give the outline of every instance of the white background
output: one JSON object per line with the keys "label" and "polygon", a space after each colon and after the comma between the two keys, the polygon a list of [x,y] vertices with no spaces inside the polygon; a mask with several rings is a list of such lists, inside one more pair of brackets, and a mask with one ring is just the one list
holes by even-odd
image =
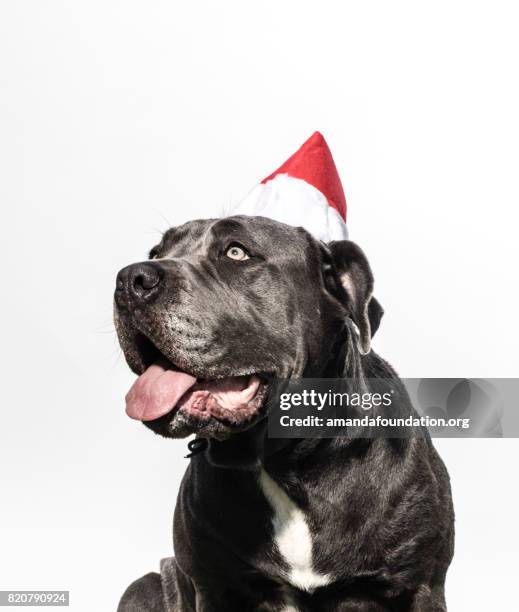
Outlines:
{"label": "white background", "polygon": [[[179,2],[3,0],[0,10],[0,126],[2,289],[0,471],[0,589],[70,589],[73,611],[112,611],[128,582],[157,567],[160,557],[171,554],[171,517],[179,479],[186,465],[184,441],[164,441],[125,416],[123,397],[133,379],[119,352],[111,320],[112,293],[117,269],[142,258],[167,226],[200,216],[213,216],[283,162],[316,128],[326,135],[342,177],[348,201],[350,235],[368,252],[377,280],[376,294],[387,311],[374,346],[404,376],[517,376],[517,240],[519,116],[517,6],[515,2],[291,2]],[[438,441],[437,445],[451,473],[457,517],[457,548],[447,585],[449,611],[512,610],[515,606],[519,442],[515,440]]]}

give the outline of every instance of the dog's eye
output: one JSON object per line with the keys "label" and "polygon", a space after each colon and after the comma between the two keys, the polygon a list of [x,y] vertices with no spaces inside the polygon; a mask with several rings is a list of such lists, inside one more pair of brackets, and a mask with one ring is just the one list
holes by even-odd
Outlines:
{"label": "dog's eye", "polygon": [[241,261],[249,259],[249,256],[246,250],[240,245],[236,244],[231,244],[227,249],[224,254],[231,259],[238,261]]}

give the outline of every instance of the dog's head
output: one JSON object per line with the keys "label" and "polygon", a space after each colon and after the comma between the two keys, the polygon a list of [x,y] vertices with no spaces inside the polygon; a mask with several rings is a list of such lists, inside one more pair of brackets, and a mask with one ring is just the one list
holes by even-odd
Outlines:
{"label": "dog's head", "polygon": [[345,372],[345,346],[354,346],[359,356],[370,351],[370,339],[378,326],[383,311],[372,296],[373,278],[367,261],[361,250],[350,241],[323,244],[303,230],[261,217],[236,216],[225,219],[194,221],[167,231],[159,244],[151,249],[148,261],[127,266],[118,273],[115,294],[115,322],[120,343],[129,366],[139,377],[126,397],[129,416],[143,421],[156,432],[173,437],[183,437],[197,431],[202,436],[224,439],[234,432],[249,428],[263,417],[270,383],[275,378],[340,376]]}

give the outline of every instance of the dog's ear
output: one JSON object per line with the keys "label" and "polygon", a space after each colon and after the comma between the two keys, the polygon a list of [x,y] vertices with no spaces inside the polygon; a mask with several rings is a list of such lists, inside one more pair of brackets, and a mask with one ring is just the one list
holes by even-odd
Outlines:
{"label": "dog's ear", "polygon": [[331,256],[331,265],[335,280],[335,286],[337,297],[344,303],[359,331],[359,348],[362,355],[370,352],[371,339],[379,327],[383,313],[383,309],[379,302],[372,296],[374,281],[373,275],[367,259],[362,250],[353,242],[347,240],[331,242],[327,245]]}

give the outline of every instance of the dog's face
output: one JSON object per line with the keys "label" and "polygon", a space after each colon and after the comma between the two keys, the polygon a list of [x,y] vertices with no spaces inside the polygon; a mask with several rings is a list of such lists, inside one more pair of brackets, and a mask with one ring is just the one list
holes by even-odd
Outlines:
{"label": "dog's face", "polygon": [[149,261],[128,266],[118,273],[115,295],[115,322],[120,343],[129,366],[139,377],[126,397],[129,416],[143,421],[156,432],[173,437],[183,437],[195,431],[204,436],[224,439],[234,432],[248,428],[264,416],[264,408],[271,378],[340,376],[346,336],[355,334],[353,320],[360,335],[356,344],[361,352],[368,350],[370,337],[378,325],[382,310],[371,296],[372,279],[368,264],[359,248],[347,241],[325,245],[311,237],[306,231],[260,217],[237,216],[223,219],[195,221],[167,231],[159,244],[151,249]]}

